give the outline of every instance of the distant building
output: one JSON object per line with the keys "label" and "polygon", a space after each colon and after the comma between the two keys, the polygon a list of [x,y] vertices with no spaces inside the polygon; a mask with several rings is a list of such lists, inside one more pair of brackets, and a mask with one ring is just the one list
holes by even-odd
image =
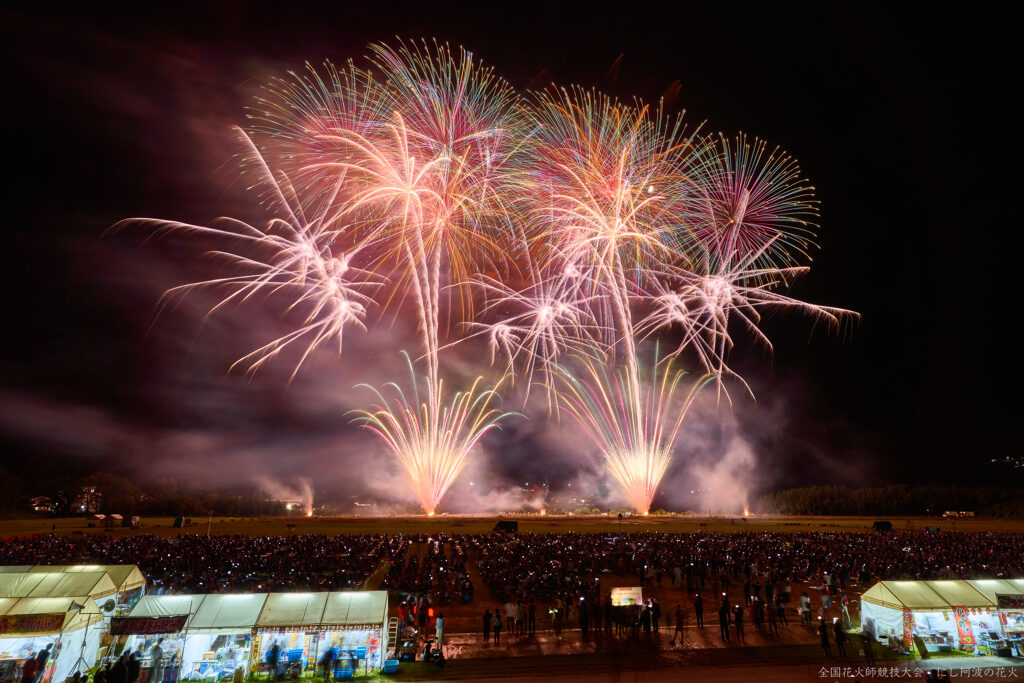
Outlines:
{"label": "distant building", "polygon": [[102,504],[102,498],[103,494],[94,486],[82,486],[71,500],[71,511],[81,513],[96,513],[100,511]]}

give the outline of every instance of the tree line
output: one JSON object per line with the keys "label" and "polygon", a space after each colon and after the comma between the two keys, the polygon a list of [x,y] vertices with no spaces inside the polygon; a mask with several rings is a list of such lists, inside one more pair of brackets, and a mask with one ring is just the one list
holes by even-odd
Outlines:
{"label": "tree line", "polygon": [[910,516],[939,515],[946,511],[970,511],[981,516],[1024,517],[1024,488],[938,486],[930,485],[886,485],[876,487],[814,486],[789,489],[768,493],[761,497],[756,506],[757,511],[766,514],[875,516],[890,515]]}

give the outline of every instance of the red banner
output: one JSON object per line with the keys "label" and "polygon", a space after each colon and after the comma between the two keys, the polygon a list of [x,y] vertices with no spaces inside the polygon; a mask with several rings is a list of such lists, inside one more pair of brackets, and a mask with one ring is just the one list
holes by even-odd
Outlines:
{"label": "red banner", "polygon": [[913,642],[913,637],[914,619],[912,613],[909,608],[904,608],[903,613],[903,641],[907,652],[911,649]]}
{"label": "red banner", "polygon": [[997,594],[996,596],[998,609],[1011,609],[1015,610],[1020,609],[1024,609],[1024,594]]}
{"label": "red banner", "polygon": [[954,606],[953,609],[960,640],[960,649],[973,650],[975,642],[968,612],[966,608],[962,606]]}
{"label": "red banner", "polygon": [[45,632],[59,632],[64,624],[65,613],[47,614],[0,615],[0,634],[38,633]]}
{"label": "red banner", "polygon": [[187,621],[188,615],[156,617],[115,617],[111,619],[109,631],[111,635],[152,635],[176,633],[180,632]]}

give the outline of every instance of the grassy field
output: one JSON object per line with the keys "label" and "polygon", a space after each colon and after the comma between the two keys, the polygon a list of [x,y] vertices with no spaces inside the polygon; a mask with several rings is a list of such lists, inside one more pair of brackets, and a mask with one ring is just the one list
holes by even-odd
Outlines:
{"label": "grassy field", "polygon": [[[777,532],[823,531],[852,532],[869,530],[876,517],[789,517],[767,516],[735,517],[704,517],[676,515],[618,518],[600,515],[576,516],[543,516],[536,514],[521,515],[360,516],[326,517],[194,518],[183,528],[174,528],[174,518],[144,518],[140,529],[115,528],[105,531],[101,523],[83,518],[0,520],[0,538],[55,532],[60,534],[107,533],[116,536],[137,534],[176,535],[183,534],[235,534],[250,535],[419,533],[473,534],[490,532],[498,519],[518,520],[520,532],[545,533],[590,532],[607,533],[638,531],[687,532],[705,531],[716,532],[772,531]],[[896,530],[917,529],[927,526],[937,526],[944,531],[1024,531],[1024,520],[973,518],[952,521],[932,518],[889,518]]]}

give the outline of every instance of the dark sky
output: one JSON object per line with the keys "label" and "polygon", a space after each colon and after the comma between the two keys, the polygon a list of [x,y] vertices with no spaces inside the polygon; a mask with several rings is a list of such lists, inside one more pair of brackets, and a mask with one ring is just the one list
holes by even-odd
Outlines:
{"label": "dark sky", "polygon": [[[820,251],[796,294],[811,301],[855,309],[864,315],[860,325],[836,337],[812,331],[806,320],[779,317],[767,323],[777,349],[772,360],[741,345],[734,358],[755,383],[760,403],[739,405],[735,416],[757,455],[758,485],[903,482],[1001,483],[988,459],[1020,455],[1018,316],[1020,220],[1012,206],[1019,195],[1019,17],[1013,5],[966,5],[959,11],[824,3],[802,11],[721,4],[634,3],[617,12],[546,4],[330,3],[325,6],[232,2],[216,8],[155,9],[147,3],[69,13],[9,10],[3,15],[6,284],[0,377],[2,465],[17,471],[114,461],[121,470],[166,474],[190,467],[200,475],[212,454],[231,474],[266,469],[273,477],[310,476],[328,486],[346,480],[326,461],[302,455],[330,453],[348,397],[319,400],[349,382],[350,366],[316,367],[282,390],[283,368],[253,379],[226,375],[227,364],[250,348],[247,323],[273,325],[275,320],[230,316],[201,329],[198,316],[184,308],[154,320],[153,307],[163,288],[203,272],[194,247],[174,241],[142,246],[139,234],[100,237],[106,228],[126,216],[154,216],[201,222],[246,208],[231,162],[227,126],[244,122],[244,108],[261,81],[308,61],[360,59],[367,43],[394,37],[432,37],[471,49],[519,88],[556,82],[602,88],[624,98],[656,99],[676,80],[689,121],[731,134],[740,130],[769,140],[799,158],[821,201]],[[507,477],[569,477],[571,462],[544,467],[531,453],[535,433],[523,427],[508,429],[500,447],[513,454],[490,468]],[[375,353],[372,338],[355,351],[354,365]]]}

